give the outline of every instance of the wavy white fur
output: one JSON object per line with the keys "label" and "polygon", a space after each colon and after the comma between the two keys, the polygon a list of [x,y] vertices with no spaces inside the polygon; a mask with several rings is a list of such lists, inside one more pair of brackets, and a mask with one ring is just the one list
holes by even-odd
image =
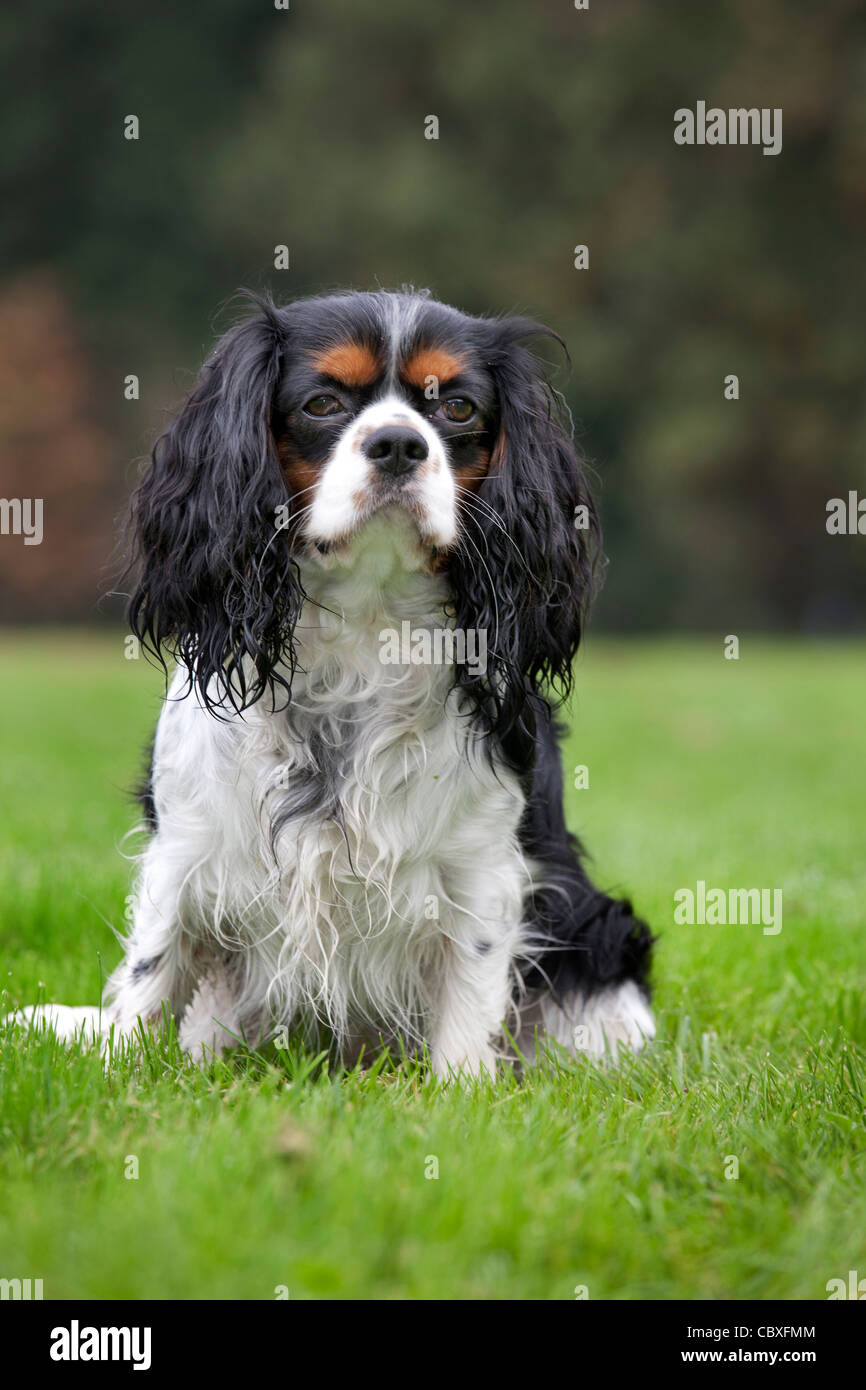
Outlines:
{"label": "wavy white fur", "polygon": [[177,1015],[190,1003],[199,978],[217,962],[232,976],[235,1023],[250,1043],[282,1025],[312,1031],[323,1024],[344,1049],[387,1028],[416,1043],[429,1038],[434,1069],[494,1070],[494,1039],[507,1013],[528,872],[516,839],[524,798],[515,776],[491,765],[460,709],[449,666],[382,665],[379,633],[409,619],[413,629],[442,626],[447,589],[427,569],[415,526],[399,511],[371,520],[345,553],[310,560],[303,578],[310,597],[295,632],[299,663],[289,708],[273,714],[263,701],[241,716],[217,720],[200,707],[178,674],[161,717],[155,742],[154,781],[159,828],[142,858],[132,936],[125,961],[110,983],[108,1017],[128,1032],[138,1016],[155,1016],[166,997]]}

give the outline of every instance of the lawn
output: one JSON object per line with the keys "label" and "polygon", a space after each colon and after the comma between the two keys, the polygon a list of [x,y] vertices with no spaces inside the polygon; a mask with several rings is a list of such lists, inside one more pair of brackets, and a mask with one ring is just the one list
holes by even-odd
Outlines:
{"label": "lawn", "polygon": [[[723,660],[722,641],[612,643],[595,638],[582,655],[566,758],[569,821],[588,841],[602,885],[628,891],[660,934],[655,977],[660,1036],[644,1056],[617,1072],[565,1061],[467,1090],[438,1088],[413,1066],[392,1063],[343,1075],[303,1052],[247,1056],[204,1073],[181,1058],[171,1040],[105,1071],[99,1057],[16,1031],[0,1036],[0,1277],[43,1278],[45,1297],[197,1299],[348,1298],[590,1299],[825,1299],[828,1279],[866,1273],[864,911],[866,900],[866,651],[863,646],[742,640],[739,662]],[[122,638],[45,632],[0,637],[0,787],[0,962],[9,1007],[37,998],[91,1004],[120,953],[110,928],[123,926],[133,810],[127,795],[158,706],[160,679],[141,662],[124,660]],[[710,887],[782,889],[783,930],[767,935],[760,925],[676,925],[673,894],[701,880]],[[571,790],[578,764],[588,767],[589,788]]]}

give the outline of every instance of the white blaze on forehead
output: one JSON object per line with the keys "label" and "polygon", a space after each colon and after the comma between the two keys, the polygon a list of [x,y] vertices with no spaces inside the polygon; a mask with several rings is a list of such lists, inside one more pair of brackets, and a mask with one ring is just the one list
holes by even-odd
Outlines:
{"label": "white blaze on forehead", "polygon": [[389,363],[389,381],[394,382],[403,349],[417,321],[421,300],[407,295],[392,295],[389,300],[389,310],[386,327]]}
{"label": "white blaze on forehead", "polygon": [[389,496],[389,503],[410,504],[425,538],[433,545],[444,546],[451,544],[456,536],[456,489],[442,439],[425,418],[400,396],[392,394],[364,409],[342,434],[331,457],[324,466],[304,529],[311,538],[322,541],[338,540],[349,534],[375,509],[380,482],[378,470],[362,451],[365,440],[377,430],[390,426],[414,429],[428,445],[428,458],[420,463],[414,474],[405,480],[398,496]]}

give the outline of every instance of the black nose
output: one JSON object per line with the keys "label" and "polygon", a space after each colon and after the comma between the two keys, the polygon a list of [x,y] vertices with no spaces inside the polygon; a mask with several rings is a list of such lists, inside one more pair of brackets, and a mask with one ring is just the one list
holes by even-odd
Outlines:
{"label": "black nose", "polygon": [[422,435],[411,427],[385,426],[374,431],[361,446],[363,454],[379,468],[395,477],[401,477],[409,473],[428,456],[428,446]]}

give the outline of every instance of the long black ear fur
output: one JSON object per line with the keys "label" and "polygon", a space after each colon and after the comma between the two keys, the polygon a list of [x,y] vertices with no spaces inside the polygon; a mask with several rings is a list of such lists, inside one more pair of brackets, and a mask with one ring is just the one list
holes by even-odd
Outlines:
{"label": "long black ear fur", "polygon": [[294,662],[292,635],[303,598],[296,566],[290,556],[285,531],[278,529],[278,509],[286,503],[287,491],[270,426],[271,404],[286,347],[284,326],[274,305],[259,299],[256,313],[221,339],[186,404],[154,448],[151,462],[131,502],[130,518],[135,584],[129,603],[129,623],[147,650],[164,662],[163,647],[173,650],[206,704],[215,714],[227,704],[239,710],[280,686],[288,697]]}
{"label": "long black ear fur", "polygon": [[484,676],[461,670],[460,681],[473,697],[483,722],[520,764],[522,747],[530,754],[537,703],[552,694],[563,699],[571,690],[572,668],[592,590],[594,569],[601,542],[598,517],[556,396],[549,386],[537,358],[520,344],[529,335],[557,336],[539,324],[518,318],[492,324],[487,358],[496,384],[500,422],[489,473],[466,511],[466,538],[452,560],[458,629],[486,629],[490,664]]}

